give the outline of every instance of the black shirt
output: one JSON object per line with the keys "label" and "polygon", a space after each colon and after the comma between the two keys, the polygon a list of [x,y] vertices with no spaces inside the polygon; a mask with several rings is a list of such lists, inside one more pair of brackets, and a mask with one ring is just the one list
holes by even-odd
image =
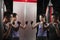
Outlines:
{"label": "black shirt", "polygon": [[[13,31],[10,31],[10,34],[9,34],[7,39],[5,37],[7,36],[4,36],[3,40],[10,40],[12,39],[11,32]],[[3,29],[4,27],[3,33],[7,32],[8,30],[7,26],[5,25],[7,24],[3,24]]]}
{"label": "black shirt", "polygon": [[50,24],[49,27],[49,40],[56,40],[57,38],[56,30],[54,25],[52,24]]}

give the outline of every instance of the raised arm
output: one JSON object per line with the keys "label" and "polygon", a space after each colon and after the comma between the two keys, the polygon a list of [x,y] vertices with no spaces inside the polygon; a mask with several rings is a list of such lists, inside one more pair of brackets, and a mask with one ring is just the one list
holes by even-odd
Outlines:
{"label": "raised arm", "polygon": [[37,23],[33,25],[33,21],[31,21],[32,29],[34,29],[40,24],[38,23]]}
{"label": "raised arm", "polygon": [[20,24],[20,27],[23,29],[25,29],[27,24],[28,24],[28,21],[26,21],[24,25]]}

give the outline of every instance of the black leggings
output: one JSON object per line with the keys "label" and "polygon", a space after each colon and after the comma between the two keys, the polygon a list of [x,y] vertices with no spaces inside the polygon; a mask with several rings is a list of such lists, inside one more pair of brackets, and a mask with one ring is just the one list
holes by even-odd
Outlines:
{"label": "black leggings", "polygon": [[19,37],[16,37],[11,40],[19,40]]}

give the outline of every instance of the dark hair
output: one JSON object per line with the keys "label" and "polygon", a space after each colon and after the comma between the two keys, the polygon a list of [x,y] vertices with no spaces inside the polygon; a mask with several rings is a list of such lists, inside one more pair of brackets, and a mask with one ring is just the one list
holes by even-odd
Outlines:
{"label": "dark hair", "polygon": [[57,14],[52,14],[53,17],[56,21],[58,18]]}
{"label": "dark hair", "polygon": [[43,19],[45,16],[44,14],[38,16],[42,16]]}
{"label": "dark hair", "polygon": [[56,18],[60,17],[59,16],[59,12],[55,11],[55,12],[51,14]]}
{"label": "dark hair", "polygon": [[16,17],[17,14],[15,13],[11,14],[14,16],[12,17]]}
{"label": "dark hair", "polygon": [[57,22],[58,18],[59,19],[57,15],[58,14],[52,14],[53,18],[54,18],[54,22]]}
{"label": "dark hair", "polygon": [[9,12],[4,12],[3,18],[6,17],[7,18],[11,18],[11,13]]}
{"label": "dark hair", "polygon": [[5,12],[4,13],[3,18],[6,18],[10,23],[11,13],[7,11]]}

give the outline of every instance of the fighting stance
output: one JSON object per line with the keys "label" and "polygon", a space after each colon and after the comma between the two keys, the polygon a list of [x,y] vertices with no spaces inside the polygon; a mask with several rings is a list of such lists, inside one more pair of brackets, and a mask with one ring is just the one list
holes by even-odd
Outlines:
{"label": "fighting stance", "polygon": [[11,30],[12,26],[10,22],[11,22],[11,17],[9,12],[4,12],[3,21],[3,40],[11,40],[12,36],[11,35]]}
{"label": "fighting stance", "polygon": [[19,40],[19,34],[20,36],[19,32],[19,28],[25,29],[27,24],[26,22],[24,26],[20,23],[22,22],[17,21],[17,15],[18,14],[14,13],[13,12],[11,21],[12,25],[12,40]]}
{"label": "fighting stance", "polygon": [[39,22],[34,25],[32,23],[34,22],[31,22],[32,26],[32,30],[33,29],[37,27],[38,27],[37,39],[38,40],[47,40],[47,30],[48,26],[45,21],[45,16],[44,15],[40,15],[39,18],[40,22]]}
{"label": "fighting stance", "polygon": [[60,34],[60,23],[58,21],[57,15],[56,17],[53,13],[51,18],[52,18],[51,24],[50,22],[49,27],[49,40],[59,40]]}

